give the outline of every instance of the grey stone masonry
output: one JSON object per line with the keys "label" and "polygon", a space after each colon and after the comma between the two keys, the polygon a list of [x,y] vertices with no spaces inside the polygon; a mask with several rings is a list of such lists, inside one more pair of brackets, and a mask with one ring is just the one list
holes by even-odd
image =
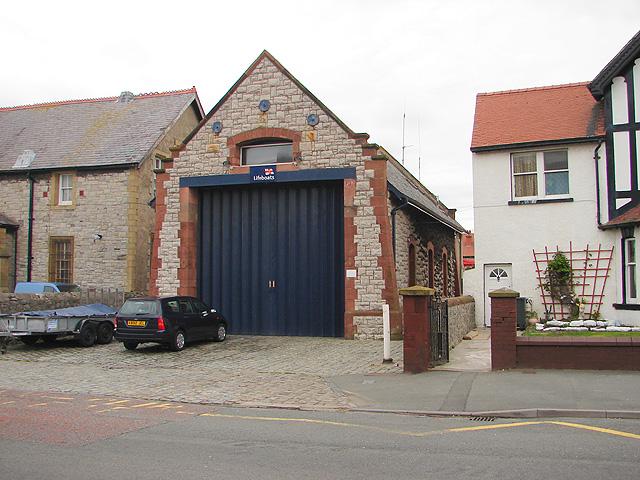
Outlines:
{"label": "grey stone masonry", "polygon": [[[378,258],[381,253],[380,229],[370,203],[373,192],[371,181],[374,172],[365,170],[365,161],[371,158],[365,156],[352,133],[330,116],[288,76],[267,58],[263,58],[241,81],[174,160],[168,180],[163,185],[167,190],[166,209],[158,236],[160,242],[158,252],[161,265],[158,270],[157,285],[159,294],[176,294],[182,285],[178,277],[181,260],[179,256],[181,221],[180,177],[232,174],[245,171],[246,167],[225,164],[233,155],[235,146],[229,144],[229,138],[258,129],[284,129],[300,134],[299,148],[301,160],[291,168],[299,170],[355,167],[357,178],[354,198],[357,253],[355,258],[357,298],[355,308],[359,310],[381,310],[383,302],[382,289],[385,283]],[[320,120],[317,126],[310,126],[306,119],[311,113],[317,114]],[[259,101],[269,99],[271,106],[266,113],[258,109]],[[223,127],[219,134],[213,133],[211,125],[220,121]]]}

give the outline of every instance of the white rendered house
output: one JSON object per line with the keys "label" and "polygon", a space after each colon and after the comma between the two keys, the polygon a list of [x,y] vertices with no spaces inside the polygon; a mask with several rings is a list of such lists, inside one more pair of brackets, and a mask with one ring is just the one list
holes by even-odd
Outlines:
{"label": "white rendered house", "polygon": [[566,315],[568,306],[555,303],[540,285],[548,262],[557,251],[562,251],[571,261],[574,271],[574,294],[586,305],[587,313],[625,325],[640,325],[640,303],[636,275],[636,242],[640,216],[640,32],[621,51],[592,82],[477,95],[472,145],[474,189],[475,243],[476,269],[465,272],[464,285],[465,293],[476,297],[476,320],[479,325],[490,325],[488,292],[503,287],[512,288],[531,300],[533,309],[543,316],[546,310],[553,318]]}

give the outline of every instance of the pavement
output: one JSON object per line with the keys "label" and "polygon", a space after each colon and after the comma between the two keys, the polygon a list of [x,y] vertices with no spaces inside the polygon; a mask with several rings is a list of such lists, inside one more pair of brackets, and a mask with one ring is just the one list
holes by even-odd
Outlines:
{"label": "pavement", "polygon": [[224,343],[205,342],[189,345],[181,352],[170,352],[166,348],[151,344],[141,346],[135,351],[126,351],[119,342],[82,349],[71,339],[58,340],[54,346],[39,343],[32,347],[13,341],[5,355],[0,356],[0,390],[41,391],[242,407],[381,412],[439,416],[531,418],[557,417],[612,418],[640,418],[640,372],[551,370],[526,370],[490,371],[490,329],[480,329],[473,332],[451,351],[449,363],[418,374],[403,373],[401,340],[391,342],[391,362],[383,362],[383,342],[371,340],[348,340],[332,338],[229,336]]}

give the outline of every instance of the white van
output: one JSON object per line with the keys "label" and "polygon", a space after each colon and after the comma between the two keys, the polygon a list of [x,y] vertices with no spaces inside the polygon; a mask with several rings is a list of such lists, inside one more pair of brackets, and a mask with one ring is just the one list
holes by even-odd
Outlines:
{"label": "white van", "polygon": [[65,292],[80,292],[79,286],[74,284],[45,282],[20,282],[15,285],[14,293],[42,293]]}

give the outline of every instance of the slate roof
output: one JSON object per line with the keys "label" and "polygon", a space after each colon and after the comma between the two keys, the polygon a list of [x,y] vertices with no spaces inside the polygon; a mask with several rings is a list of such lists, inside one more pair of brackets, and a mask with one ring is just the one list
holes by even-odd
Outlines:
{"label": "slate roof", "polygon": [[491,93],[482,93],[477,95],[471,150],[473,152],[518,146],[529,146],[537,143],[586,141],[604,136],[604,119],[602,102],[596,101],[587,87],[587,83],[580,83]]}
{"label": "slate roof", "polygon": [[387,163],[387,179],[390,190],[398,197],[406,199],[411,205],[458,232],[462,233],[466,231],[458,222],[443,211],[437,198],[394,159],[391,157]]}
{"label": "slate roof", "polygon": [[202,118],[203,112],[194,86],[189,90],[135,95],[125,92],[117,97],[69,101],[14,107],[0,108],[0,171],[17,171],[13,166],[26,149],[35,152],[35,159],[26,169],[30,170],[114,166],[140,163],[151,150],[155,148],[184,111],[194,102]]}

